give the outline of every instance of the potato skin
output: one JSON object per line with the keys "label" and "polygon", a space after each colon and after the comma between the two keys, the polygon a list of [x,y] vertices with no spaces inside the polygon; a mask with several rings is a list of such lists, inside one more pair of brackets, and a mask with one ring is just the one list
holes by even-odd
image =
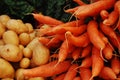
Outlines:
{"label": "potato skin", "polygon": [[13,67],[9,62],[4,59],[0,58],[0,78],[14,78],[15,72],[14,68]]}
{"label": "potato skin", "polygon": [[0,37],[1,39],[3,34],[6,30],[3,24],[0,22]]}
{"label": "potato skin", "polygon": [[23,55],[19,47],[13,44],[7,44],[3,46],[0,50],[0,56],[5,59],[12,62],[17,62],[21,60],[23,56]]}
{"label": "potato skin", "polygon": [[11,30],[6,30],[8,31],[4,32],[3,37],[3,41],[7,44],[12,44],[19,45],[19,40],[18,36],[15,32]]}

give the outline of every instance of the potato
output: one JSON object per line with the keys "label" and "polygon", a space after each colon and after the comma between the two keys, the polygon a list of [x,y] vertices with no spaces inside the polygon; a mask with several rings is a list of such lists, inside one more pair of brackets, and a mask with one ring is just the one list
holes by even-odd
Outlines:
{"label": "potato", "polygon": [[42,77],[32,77],[34,78],[30,78],[27,80],[46,80]]}
{"label": "potato", "polygon": [[28,35],[30,35],[31,42],[36,36],[36,31],[34,31]]}
{"label": "potato", "polygon": [[0,56],[9,61],[13,62],[17,62],[21,60],[23,56],[23,54],[21,52],[19,47],[13,44],[7,44],[3,46],[0,50]]}
{"label": "potato", "polygon": [[0,58],[0,78],[14,78],[15,72],[14,68],[13,67],[9,62],[4,59]]}
{"label": "potato", "polygon": [[15,79],[9,78],[3,78],[0,80],[13,80]]}
{"label": "potato", "polygon": [[21,44],[25,46],[31,41],[30,36],[28,33],[22,33],[19,35],[19,39],[20,43]]}
{"label": "potato", "polygon": [[23,49],[23,53],[24,57],[29,58],[33,57],[32,56],[32,50],[30,48],[26,47]]}
{"label": "potato", "polygon": [[28,68],[30,65],[30,59],[28,58],[22,58],[22,60],[20,62],[20,67],[23,68]]}
{"label": "potato", "polygon": [[0,22],[0,37],[1,39],[3,34],[6,30],[3,24]]}
{"label": "potato", "polygon": [[23,70],[25,69],[20,68],[16,70],[15,75],[15,79],[18,80],[25,80],[25,78],[23,74]]}
{"label": "potato", "polygon": [[30,33],[34,31],[33,26],[29,23],[25,23],[25,24],[28,28],[28,33]]}
{"label": "potato", "polygon": [[43,45],[39,42],[34,48],[33,51],[32,59],[35,65],[42,65],[47,63],[49,59],[50,55],[50,52],[48,48]]}
{"label": "potato", "polygon": [[0,45],[4,45],[5,44],[3,40],[4,39],[0,39]]}
{"label": "potato", "polygon": [[23,20],[11,19],[7,22],[6,26],[9,30],[13,30],[14,31],[18,34],[20,34],[24,32],[28,32],[28,27],[21,21]]}
{"label": "potato", "polygon": [[4,32],[3,36],[3,40],[7,45],[8,43],[11,44],[19,45],[19,40],[18,36],[15,32],[11,30],[6,30],[8,31]]}
{"label": "potato", "polygon": [[5,27],[7,23],[10,19],[11,18],[7,15],[1,15],[0,17],[0,21]]}

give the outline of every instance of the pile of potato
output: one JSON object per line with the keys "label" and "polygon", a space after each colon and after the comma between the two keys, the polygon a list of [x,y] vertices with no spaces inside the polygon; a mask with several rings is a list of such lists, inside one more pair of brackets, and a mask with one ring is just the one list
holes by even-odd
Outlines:
{"label": "pile of potato", "polygon": [[[39,41],[37,36],[36,35],[36,31],[30,23],[24,23],[22,20],[18,19],[13,19],[11,18],[7,15],[0,15],[0,79],[3,80],[25,80],[24,76],[22,74],[22,70],[26,68],[29,68],[37,66],[44,64],[46,64],[48,61],[50,56],[50,52],[49,49],[42,45]],[[26,80],[45,80],[45,79],[41,77],[37,77],[35,78],[30,78]]]}

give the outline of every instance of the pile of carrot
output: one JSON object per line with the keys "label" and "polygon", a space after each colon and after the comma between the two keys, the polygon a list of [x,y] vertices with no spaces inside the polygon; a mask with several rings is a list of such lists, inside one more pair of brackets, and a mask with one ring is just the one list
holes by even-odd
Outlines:
{"label": "pile of carrot", "polygon": [[[39,42],[43,43],[44,45],[50,49],[51,53],[51,58],[49,62],[47,64],[43,65],[33,68],[29,69],[25,69],[23,72],[24,76],[31,77],[39,76],[46,77],[46,79],[50,78],[53,80],[120,80],[120,0],[93,0],[89,1],[92,3],[88,4],[87,4],[81,1],[83,0],[74,0],[78,5],[79,6],[65,10],[66,13],[68,13],[72,14],[72,16],[76,17],[76,20],[69,20],[71,21],[65,23],[61,21],[55,19],[48,16],[45,16],[41,14],[37,14],[33,13],[34,18],[41,24],[46,24],[50,26],[48,27],[41,27],[38,29],[39,35]],[[85,21],[90,17],[92,19],[87,22]]]}

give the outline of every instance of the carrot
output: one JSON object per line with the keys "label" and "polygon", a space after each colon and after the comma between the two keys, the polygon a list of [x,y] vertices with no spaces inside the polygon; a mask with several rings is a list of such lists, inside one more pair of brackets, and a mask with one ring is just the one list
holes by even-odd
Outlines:
{"label": "carrot", "polygon": [[104,62],[100,55],[100,53],[99,49],[98,49],[95,47],[93,47],[92,50],[92,75],[90,79],[88,80],[91,80],[95,77],[99,75],[101,71],[104,66]]}
{"label": "carrot", "polygon": [[91,78],[92,74],[90,69],[89,68],[85,68],[81,67],[79,68],[80,72],[80,75],[82,80],[89,80]]}
{"label": "carrot", "polygon": [[[38,76],[44,77],[48,77],[62,73],[68,70],[71,64],[70,65],[70,61],[64,61],[58,64],[58,65],[55,64],[59,61],[52,61],[54,62],[50,62],[44,65],[39,66],[34,68],[28,69],[24,69],[23,71],[23,75],[27,77],[40,77]],[[56,65],[56,67],[54,66]],[[64,66],[66,67],[63,67]]]}
{"label": "carrot", "polygon": [[72,64],[68,70],[63,80],[73,80],[77,74],[77,70],[74,69],[79,66],[76,64]]}
{"label": "carrot", "polygon": [[85,3],[81,0],[72,0],[75,2],[79,5],[86,5],[86,3]]}
{"label": "carrot", "polygon": [[120,73],[120,59],[119,58],[115,56],[115,57],[112,58],[111,63],[111,67],[114,72],[116,75]]}
{"label": "carrot", "polygon": [[50,35],[57,34],[63,34],[67,31],[69,31],[76,35],[82,34],[82,33],[86,31],[86,29],[87,25],[83,24],[84,25],[76,26],[71,27],[73,26],[60,27],[62,26],[55,27],[45,33]]}
{"label": "carrot", "polygon": [[90,45],[87,46],[82,49],[84,50],[82,50],[80,58],[84,58],[90,55],[92,47],[91,43]]}
{"label": "carrot", "polygon": [[49,38],[43,37],[39,37],[39,42],[43,44],[44,45],[45,45],[51,40]]}
{"label": "carrot", "polygon": [[64,74],[61,74],[53,79],[54,80],[63,80],[65,76],[66,73],[62,73]]}
{"label": "carrot", "polygon": [[120,42],[119,42],[116,34],[114,30],[109,26],[105,25],[102,23],[100,24],[100,28],[104,34],[111,38],[111,39],[116,41],[118,45],[118,49],[120,50]]}
{"label": "carrot", "polygon": [[69,31],[68,30],[65,34],[66,39],[68,42],[69,43],[70,43],[77,47],[86,47],[90,42],[87,32],[84,33],[79,36],[75,36]]}
{"label": "carrot", "polygon": [[112,80],[116,80],[117,78],[117,76],[116,75],[110,67],[104,66],[99,75],[100,78],[101,76],[101,78],[106,80],[107,79]]}
{"label": "carrot", "polygon": [[113,11],[109,14],[108,18],[103,21],[103,24],[111,26],[113,25],[117,22],[118,18],[119,15],[117,11],[113,10],[115,11]]}
{"label": "carrot", "polygon": [[[77,18],[81,19],[91,16],[95,16],[99,14],[101,10],[107,10],[114,6],[116,0],[99,0],[99,1],[86,5],[79,6],[79,8],[73,13]],[[107,4],[107,5],[106,6],[106,4]]]}
{"label": "carrot", "polygon": [[108,18],[109,14],[107,10],[102,10],[100,11],[100,15],[103,21],[104,20],[107,18]]}
{"label": "carrot", "polygon": [[78,59],[79,58],[82,51],[82,48],[78,47],[76,48],[75,49],[72,53],[72,57],[74,61]]}
{"label": "carrot", "polygon": [[32,14],[33,16],[38,22],[43,24],[47,24],[51,26],[55,26],[58,25],[63,24],[63,22],[56,19],[48,16],[44,16],[43,14],[33,13]]}
{"label": "carrot", "polygon": [[82,77],[78,76],[73,79],[74,80],[81,80],[81,78]]}
{"label": "carrot", "polygon": [[98,25],[96,21],[93,20],[89,22],[88,25],[87,29],[88,35],[92,44],[97,48],[101,51],[100,52],[102,59],[106,61],[103,57],[102,55],[102,51],[105,47],[105,43],[101,37],[100,35],[100,31],[98,29]]}
{"label": "carrot", "polygon": [[113,54],[113,50],[109,44],[107,44],[105,48],[103,50],[103,54],[106,59],[110,60],[112,58]]}

